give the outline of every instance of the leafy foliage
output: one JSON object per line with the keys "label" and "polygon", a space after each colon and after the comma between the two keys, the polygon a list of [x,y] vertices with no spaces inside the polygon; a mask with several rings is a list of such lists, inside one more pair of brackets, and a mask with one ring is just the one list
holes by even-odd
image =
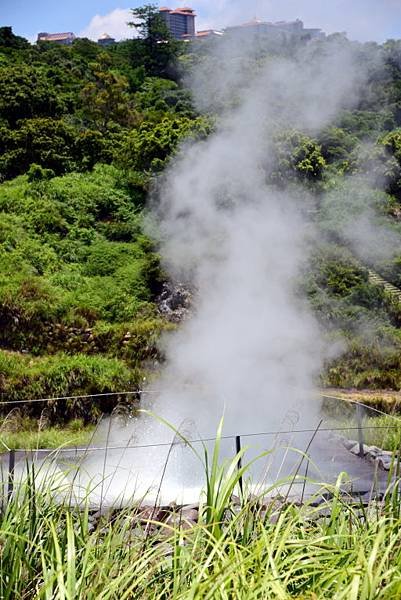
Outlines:
{"label": "leafy foliage", "polygon": [[[116,395],[107,396],[107,392],[119,392],[137,387],[140,381],[140,373],[129,368],[117,359],[97,356],[92,357],[80,354],[69,356],[63,353],[33,359],[17,354],[0,351],[0,371],[2,375],[0,381],[0,398],[7,398],[8,402],[43,398],[60,397],[73,395],[106,394],[97,397],[66,401],[51,400],[37,403],[27,403],[23,408],[24,415],[32,417],[44,416],[48,423],[67,422],[76,418],[82,418],[86,423],[95,422],[104,412],[109,412],[122,400]],[[13,407],[21,409],[19,405],[8,404],[5,409],[7,414]]]}
{"label": "leafy foliage", "polygon": [[83,115],[88,119],[90,123],[103,132],[107,131],[110,122],[128,126],[134,124],[135,117],[128,93],[128,82],[124,77],[109,70],[111,61],[105,55],[101,62],[92,64],[93,78],[81,91],[81,97],[83,105]]}
{"label": "leafy foliage", "polygon": [[63,111],[63,106],[57,94],[55,87],[51,85],[43,69],[26,65],[20,65],[17,71],[14,67],[0,67],[0,118],[7,122],[13,128],[20,119],[44,117],[55,117],[60,115]]}
{"label": "leafy foliage", "polygon": [[[28,384],[28,359],[20,363],[25,374],[13,379],[11,370],[3,371],[5,378],[1,394],[8,398],[24,395],[58,395],[65,392],[95,390],[101,382],[90,369],[80,385],[71,363],[61,358],[60,352],[82,353],[106,367],[109,363],[100,361],[101,356],[115,357],[116,372],[126,373],[125,379],[113,379],[111,370],[104,369],[104,387],[114,391],[124,380],[126,387],[139,381],[138,373],[143,361],[157,359],[159,355],[156,344],[158,336],[167,326],[158,316],[152,301],[159,290],[163,278],[158,258],[149,239],[142,233],[140,210],[142,195],[130,192],[120,171],[111,166],[97,166],[92,173],[82,174],[74,173],[60,177],[48,177],[41,167],[31,169],[29,177],[23,176],[1,185],[0,217],[0,345],[4,348],[42,357],[38,365],[47,365],[46,358],[55,355],[51,363],[55,367],[64,361],[67,380],[70,367],[71,377],[64,390],[58,388],[55,379],[45,373],[37,386]],[[18,359],[10,363],[16,367]]]}
{"label": "leafy foliage", "polygon": [[290,131],[281,133],[275,137],[274,154],[275,152],[273,171],[271,177],[273,183],[282,184],[290,179],[298,179],[306,181],[320,179],[326,166],[326,162],[321,152],[321,148],[316,141],[297,131]]}
{"label": "leafy foliage", "polygon": [[134,170],[141,171],[160,171],[165,165],[167,160],[177,148],[180,142],[191,137],[199,139],[207,135],[211,128],[207,120],[201,117],[197,119],[190,119],[186,117],[166,116],[160,122],[156,123],[146,121],[141,124],[138,129],[132,131],[121,151],[121,159],[122,163]]}
{"label": "leafy foliage", "polygon": [[0,46],[5,49],[9,48],[16,49],[26,49],[30,47],[28,41],[21,37],[16,35],[12,32],[12,28],[7,26],[2,26],[4,27],[0,27]]}
{"label": "leafy foliage", "polygon": [[[155,303],[164,276],[157,253],[142,229],[142,211],[154,178],[184,144],[211,134],[215,115],[199,116],[179,74],[204,61],[209,45],[183,44],[171,38],[156,6],[148,5],[132,10],[133,24],[140,36],[104,49],[89,40],[76,40],[69,48],[42,42],[33,47],[6,27],[0,28],[0,274],[0,346],[7,352],[19,352],[37,362],[78,355],[91,359],[116,360],[136,378],[137,370],[148,361],[158,360],[157,337],[169,326],[159,317]],[[353,257],[353,240],[367,208],[395,232],[399,230],[401,187],[401,93],[400,42],[392,40],[383,44],[353,44],[353,49],[367,74],[354,110],[346,100],[335,119],[320,132],[285,129],[277,123],[272,160],[267,167],[268,184],[295,187],[299,196],[299,205],[315,216],[323,242],[313,256],[301,284],[328,335],[345,342],[348,352],[325,372],[330,381],[372,385],[400,385],[396,375],[401,311],[369,277],[367,270]],[[271,62],[292,56],[305,41],[285,43],[262,36],[242,68],[251,73],[267,57]],[[398,286],[401,280],[401,253],[390,260],[380,260],[372,249],[366,262]],[[310,53],[331,52],[351,43],[339,34],[313,45]],[[235,96],[219,101],[235,105]],[[89,375],[82,388],[92,389]],[[376,374],[369,356],[376,357]],[[232,60],[239,61],[240,48]],[[21,361],[27,371],[29,359]],[[218,49],[219,39],[211,42]],[[10,370],[5,384],[12,379]],[[110,374],[109,389],[114,385]]]}

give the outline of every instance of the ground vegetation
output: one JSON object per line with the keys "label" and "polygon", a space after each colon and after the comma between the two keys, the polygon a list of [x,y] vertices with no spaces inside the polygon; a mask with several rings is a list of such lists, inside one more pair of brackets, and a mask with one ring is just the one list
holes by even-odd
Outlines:
{"label": "ground vegetation", "polygon": [[[157,300],[166,278],[155,244],[144,231],[143,216],[148,194],[181,145],[209,136],[218,117],[211,111],[200,114],[185,83],[187,74],[200,63],[216,40],[183,44],[171,39],[153,6],[133,10],[133,20],[140,36],[104,49],[87,39],[76,40],[70,48],[42,42],[33,46],[5,27],[0,29],[0,357],[0,393],[2,401],[138,389],[150,370],[163,359],[157,346],[161,334],[173,327],[158,311]],[[366,206],[375,211],[375,222],[399,235],[401,212],[401,42],[392,39],[384,44],[355,44],[362,65],[369,66],[369,76],[354,108],[345,103],[337,116],[320,132],[281,127],[274,133],[272,158],[267,175],[269,185],[280,189],[289,184],[298,191],[300,205],[307,197],[306,212],[321,234],[298,288],[307,296],[329,344],[336,344],[344,350],[326,365],[320,383],[344,387],[401,389],[401,303],[372,281],[372,269],[395,286],[401,286],[401,253],[397,249],[388,257],[358,252],[346,224],[352,219],[358,220]],[[263,57],[275,60],[294,55],[306,40],[288,45],[261,39],[248,65],[257,67]],[[315,44],[313,52],[323,52],[350,43],[344,36],[332,36]],[[87,420],[95,421],[100,409],[95,399]],[[55,421],[82,416],[55,411]]]}

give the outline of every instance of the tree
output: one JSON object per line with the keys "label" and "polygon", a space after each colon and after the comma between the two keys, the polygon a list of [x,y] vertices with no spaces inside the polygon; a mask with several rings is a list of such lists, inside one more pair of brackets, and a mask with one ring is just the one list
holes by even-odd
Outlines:
{"label": "tree", "polygon": [[90,61],[96,60],[101,50],[98,44],[86,38],[77,38],[72,45],[71,52],[73,56],[77,56],[86,60]]}
{"label": "tree", "polygon": [[322,153],[325,159],[329,161],[345,160],[349,159],[350,154],[358,143],[358,139],[356,137],[342,129],[337,127],[330,126],[325,128],[319,135],[319,142],[322,148]]}
{"label": "tree", "polygon": [[104,133],[112,121],[124,125],[132,125],[135,120],[135,115],[128,94],[128,82],[124,77],[110,70],[109,62],[105,54],[99,62],[92,64],[93,78],[81,91],[81,97],[83,104],[83,109],[84,115],[98,127]]}
{"label": "tree", "polygon": [[192,119],[174,116],[176,117],[166,117],[157,124],[148,121],[144,121],[138,129],[132,131],[129,136],[127,143],[122,151],[121,162],[124,162],[126,166],[138,171],[157,170],[161,170],[169,156],[174,152],[181,141],[190,136],[202,138],[210,131],[210,125],[204,118]]}
{"label": "tree", "polygon": [[0,46],[7,48],[18,49],[26,49],[30,47],[29,42],[25,38],[15,35],[12,31],[12,27],[4,26],[0,28]]}
{"label": "tree", "polygon": [[139,109],[151,114],[155,119],[155,113],[159,113],[165,116],[166,112],[177,113],[183,116],[194,117],[195,113],[190,92],[181,88],[173,81],[155,77],[147,77],[140,90],[136,95],[136,102]]}
{"label": "tree", "polygon": [[135,20],[127,24],[136,29],[141,39],[147,40],[148,44],[154,46],[160,42],[163,42],[170,39],[171,35],[165,21],[160,14],[157,6],[152,4],[148,4],[134,9],[130,9]]}
{"label": "tree", "polygon": [[63,111],[63,105],[54,87],[41,69],[31,66],[19,64],[11,67],[0,67],[0,117],[9,123],[11,127],[15,126],[18,120],[35,117],[52,117],[60,115]]}
{"label": "tree", "polygon": [[385,159],[382,163],[383,179],[389,193],[394,194],[400,201],[401,197],[401,130],[397,129],[383,137],[380,141],[385,151]]}
{"label": "tree", "polygon": [[148,4],[135,9],[131,9],[134,20],[127,24],[137,30],[139,37],[136,41],[137,58],[139,63],[143,63],[149,75],[164,76],[172,73],[172,67],[178,55],[180,46],[179,42],[172,37],[166,23],[155,5]]}
{"label": "tree", "polygon": [[23,121],[20,128],[14,131],[3,129],[0,134],[0,143],[2,151],[0,159],[0,179],[11,178],[26,172],[33,163],[37,164],[46,169],[52,169],[57,175],[66,172],[77,166],[75,160],[75,149],[76,133],[75,129],[60,120],[48,118],[40,118]]}

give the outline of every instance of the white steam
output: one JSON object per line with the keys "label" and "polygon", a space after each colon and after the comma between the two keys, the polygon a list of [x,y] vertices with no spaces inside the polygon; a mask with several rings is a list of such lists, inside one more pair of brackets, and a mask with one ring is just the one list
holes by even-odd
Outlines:
{"label": "white steam", "polygon": [[[351,104],[362,77],[350,52],[335,45],[322,51],[307,49],[295,60],[265,59],[252,76],[237,67],[238,49],[225,43],[218,72],[209,71],[218,58],[212,56],[199,68],[194,79],[194,94],[203,108],[219,104],[222,108],[217,129],[207,140],[184,148],[160,182],[157,196],[153,202],[153,216],[160,228],[161,252],[172,275],[190,281],[197,291],[193,317],[164,340],[167,360],[161,378],[152,385],[161,393],[145,395],[144,406],[192,438],[213,437],[223,413],[226,436],[288,429],[290,422],[300,428],[314,428],[318,422],[319,405],[313,389],[324,357],[319,330],[304,301],[297,292],[297,279],[308,253],[306,234],[310,225],[302,215],[302,197],[295,192],[278,191],[268,184],[267,178],[272,160],[272,136],[277,129],[286,126],[316,132],[330,120],[344,103]],[[137,486],[137,494],[143,493],[160,479],[169,447],[151,449],[147,447],[118,453],[106,467],[114,497],[123,492],[125,471],[113,471],[113,465],[131,472],[130,486]],[[174,499],[180,488],[200,485],[202,472],[187,450],[179,446],[169,455],[165,479],[167,489],[163,498]],[[142,446],[170,442],[175,437],[171,430],[154,418],[142,416],[129,427],[112,430],[111,445],[129,443]],[[95,459],[84,466],[90,474],[99,469],[99,461]],[[259,447],[270,448],[273,438],[258,439]],[[223,450],[228,456],[233,454],[233,443],[228,441]]]}

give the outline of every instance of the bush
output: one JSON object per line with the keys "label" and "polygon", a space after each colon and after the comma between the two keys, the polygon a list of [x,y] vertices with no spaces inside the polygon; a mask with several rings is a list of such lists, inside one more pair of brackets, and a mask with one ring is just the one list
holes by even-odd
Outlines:
{"label": "bush", "polygon": [[[96,344],[88,344],[84,332],[99,320],[109,323],[130,323],[142,314],[154,315],[155,311],[152,300],[159,291],[163,277],[157,256],[150,241],[141,231],[141,214],[137,207],[138,196],[131,192],[120,171],[113,167],[98,165],[92,173],[80,174],[76,173],[50,179],[39,177],[29,184],[24,176],[1,185],[0,206],[3,211],[0,216],[0,341],[5,348],[37,354],[62,350],[92,352],[96,351]],[[32,171],[42,174],[41,167],[35,167]]]}
{"label": "bush", "polygon": [[211,124],[204,118],[192,119],[176,116],[169,116],[156,123],[145,121],[136,129],[131,132],[125,145],[122,149],[119,160],[123,166],[139,171],[160,171],[168,159],[185,139],[205,137],[211,131]]}
{"label": "bush", "polygon": [[274,155],[273,159],[272,170],[269,176],[271,181],[278,185],[286,185],[289,180],[300,179],[298,180],[309,181],[320,179],[326,166],[326,162],[321,152],[321,148],[317,142],[303,133],[296,131],[287,131],[277,135],[274,139]]}
{"label": "bush", "polygon": [[[130,391],[137,389],[141,381],[141,371],[127,367],[121,360],[99,356],[87,356],[80,354],[69,356],[62,353],[50,356],[34,358],[16,353],[0,351],[0,400],[8,402],[66,396],[73,396]],[[24,414],[31,417],[38,417],[45,411],[46,418],[51,422],[67,422],[74,418],[82,418],[85,423],[96,421],[102,413],[110,411],[126,397],[112,396],[66,401],[49,400],[42,403],[27,403],[23,405]],[[2,408],[3,415],[14,407],[21,408],[21,405],[10,404]]]}

